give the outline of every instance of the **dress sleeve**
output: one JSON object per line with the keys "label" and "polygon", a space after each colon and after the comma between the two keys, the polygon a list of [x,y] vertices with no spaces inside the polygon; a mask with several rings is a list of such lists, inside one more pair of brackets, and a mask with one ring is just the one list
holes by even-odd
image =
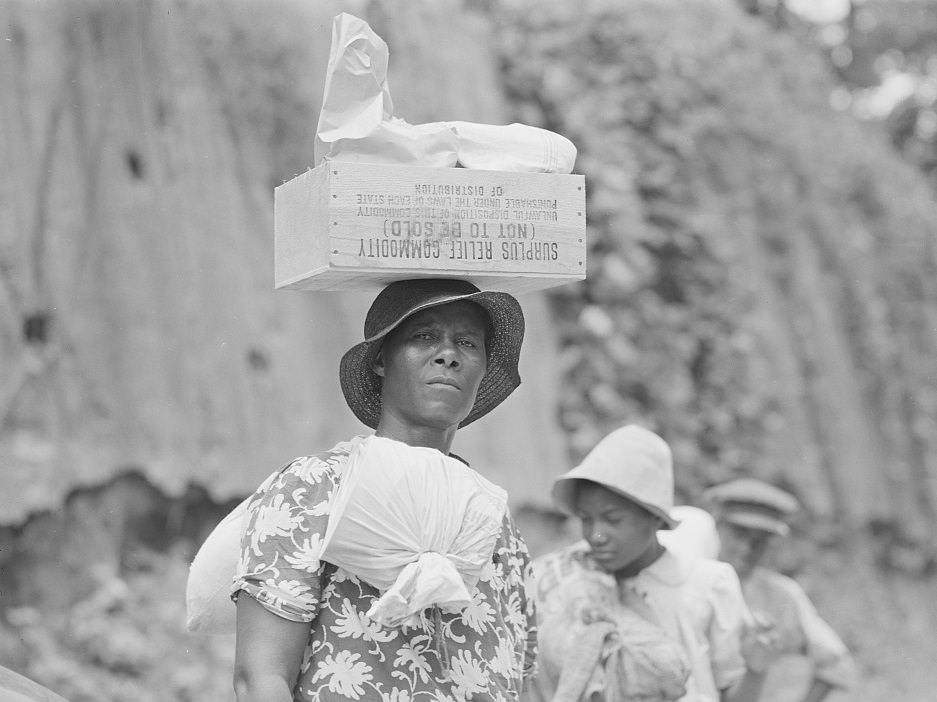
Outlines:
{"label": "dress sleeve", "polygon": [[323,565],[319,559],[322,541],[328,521],[329,499],[336,484],[334,461],[326,461],[318,456],[297,459],[269,477],[254,495],[248,507],[242,532],[240,559],[232,588],[233,599],[242,592],[252,597],[274,614],[291,621],[310,622],[316,617],[320,605],[323,585]]}
{"label": "dress sleeve", "polygon": [[746,623],[751,616],[743,597],[739,580],[734,569],[726,563],[710,563],[718,568],[713,581],[710,595],[713,615],[710,624],[708,635],[710,647],[710,654],[714,680],[718,689],[723,690],[729,688],[744,676],[746,667],[741,647]]}
{"label": "dress sleeve", "polygon": [[790,593],[795,603],[799,623],[805,638],[805,653],[814,665],[814,677],[836,688],[845,689],[851,688],[855,684],[858,673],[855,663],[845,644],[828,623],[822,619],[802,587],[792,579],[789,584]]}
{"label": "dress sleeve", "polygon": [[508,513],[507,517],[513,537],[518,565],[521,570],[523,578],[521,589],[522,603],[522,610],[527,620],[527,638],[523,668],[523,678],[527,682],[537,675],[538,641],[537,606],[535,594],[536,582],[532,562],[526,542],[517,530],[512,517]]}

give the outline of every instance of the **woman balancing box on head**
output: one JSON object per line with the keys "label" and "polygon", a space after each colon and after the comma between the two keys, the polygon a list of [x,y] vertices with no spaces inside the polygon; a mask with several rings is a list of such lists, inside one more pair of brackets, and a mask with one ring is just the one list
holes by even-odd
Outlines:
{"label": "woman balancing box on head", "polygon": [[[478,291],[475,285],[459,280],[427,279],[394,282],[378,295],[366,316],[365,338],[341,359],[341,385],[350,409],[376,433],[344,441],[325,453],[297,459],[267,480],[249,502],[234,590],[237,603],[236,686],[238,701],[516,699],[534,667],[536,638],[533,607],[525,588],[529,565],[527,550],[512,521],[504,493],[448,452],[458,429],[496,408],[520,383],[517,366],[524,329],[522,310],[511,294]],[[348,480],[354,483],[351,494],[342,495]],[[343,513],[335,520],[334,509],[341,502]]]}
{"label": "woman balancing box on head", "polygon": [[[518,700],[523,684],[533,676],[537,638],[532,598],[528,597],[529,556],[508,512],[506,494],[449,453],[456,430],[491,411],[519,385],[518,360],[525,325],[521,308],[511,293],[558,285],[585,277],[584,189],[581,176],[327,162],[277,189],[276,287],[304,290],[359,290],[383,287],[366,316],[364,339],[341,359],[341,386],[351,410],[375,434],[342,442],[326,453],[297,459],[270,477],[206,542],[205,553],[218,553],[221,534],[243,533],[233,591],[237,604],[236,688],[239,701],[424,700]],[[231,578],[211,576],[213,587],[189,588],[209,593],[189,600],[214,602],[230,588]],[[235,565],[211,569],[212,558],[196,556],[192,572],[231,573]],[[190,607],[192,629],[216,616],[212,607]]]}
{"label": "woman balancing box on head", "polygon": [[[316,138],[317,166],[275,189],[275,287],[299,290],[381,290],[366,316],[363,340],[341,358],[340,381],[349,408],[375,433],[341,442],[325,453],[296,459],[275,473],[209,537],[193,564],[189,590],[190,628],[208,630],[228,614],[217,609],[219,591],[237,600],[235,686],[239,702],[378,700],[389,702],[516,700],[535,669],[536,635],[534,607],[525,585],[530,573],[528,550],[512,522],[505,493],[449,452],[457,430],[496,408],[519,384],[518,362],[525,317],[512,294],[585,278],[585,198],[583,177],[571,174],[576,148],[561,136],[523,125],[496,126],[457,122],[411,125],[394,117],[386,83],[387,47],[363,21],[344,13],[335,19],[329,68]],[[212,554],[233,551],[231,533],[239,535],[239,562],[213,567]]]}

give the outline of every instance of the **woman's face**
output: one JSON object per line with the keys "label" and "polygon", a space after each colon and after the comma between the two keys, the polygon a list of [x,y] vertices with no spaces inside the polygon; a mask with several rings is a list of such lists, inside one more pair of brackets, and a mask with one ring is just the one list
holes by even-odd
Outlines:
{"label": "woman's face", "polygon": [[773,538],[768,532],[747,528],[723,521],[718,526],[720,541],[720,559],[732,565],[741,577],[746,577],[763,558]]}
{"label": "woman's face", "polygon": [[487,359],[485,346],[488,317],[482,307],[468,301],[458,301],[421,310],[409,317],[388,335],[373,369],[382,378],[382,414],[392,415],[400,425],[411,427],[433,427],[446,429],[457,426],[469,413],[474,405],[478,389],[487,369]]}
{"label": "woman's face", "polygon": [[578,490],[575,503],[575,513],[581,522],[583,536],[590,545],[595,559],[605,571],[614,573],[625,568],[658,549],[656,533],[662,522],[655,516],[632,501],[600,485],[584,481]]}

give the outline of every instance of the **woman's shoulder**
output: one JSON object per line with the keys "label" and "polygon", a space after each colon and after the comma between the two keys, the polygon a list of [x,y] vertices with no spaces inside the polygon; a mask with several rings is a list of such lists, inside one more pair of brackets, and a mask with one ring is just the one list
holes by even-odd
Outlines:
{"label": "woman's shoulder", "polygon": [[340,477],[354,447],[365,437],[357,436],[349,440],[339,442],[329,449],[318,453],[296,457],[282,465],[270,474],[255,491],[255,498],[265,494],[287,490],[292,491],[302,487],[316,488],[323,487],[330,489]]}

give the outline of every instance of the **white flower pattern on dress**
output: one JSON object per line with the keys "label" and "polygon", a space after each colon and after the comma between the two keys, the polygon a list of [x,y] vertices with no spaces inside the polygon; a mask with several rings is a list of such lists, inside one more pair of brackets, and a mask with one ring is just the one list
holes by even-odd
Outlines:
{"label": "white flower pattern on dress", "polygon": [[396,688],[392,688],[389,693],[382,693],[381,698],[382,702],[411,702],[412,699],[408,690],[403,690]]}
{"label": "white flower pattern on dress", "polygon": [[396,631],[381,627],[378,623],[371,620],[362,612],[354,607],[350,600],[346,598],[342,604],[342,614],[338,616],[336,624],[331,627],[332,631],[341,637],[360,638],[366,641],[389,641],[396,638]]}
{"label": "white flower pattern on dress", "polygon": [[454,692],[457,698],[471,700],[476,695],[488,689],[489,675],[486,666],[482,666],[482,657],[473,655],[473,652],[461,649],[449,661],[451,678],[456,683]]}
{"label": "white flower pattern on dress", "polygon": [[257,556],[262,555],[261,545],[270,537],[283,536],[289,535],[294,526],[290,504],[285,502],[283,495],[276,495],[271,504],[260,506],[255,517],[252,521],[251,542],[253,554]]}
{"label": "white flower pattern on dress", "polygon": [[285,556],[285,559],[288,564],[299,570],[303,570],[309,572],[316,572],[320,565],[320,556],[322,549],[322,537],[318,534],[314,534],[309,537],[301,541],[297,550],[292,553]]}
{"label": "white flower pattern on dress", "polygon": [[516,659],[508,641],[504,640],[498,642],[494,656],[490,659],[489,666],[493,673],[509,677],[515,676],[518,672],[516,664]]}
{"label": "white flower pattern on dress", "polygon": [[[424,684],[429,682],[432,671],[428,662],[422,652],[415,649],[411,643],[407,642],[404,646],[399,649],[393,664],[397,670],[392,671],[392,676],[406,680],[408,679],[415,683],[417,679]],[[411,675],[408,677],[403,671],[399,669],[405,665]]]}
{"label": "white flower pattern on dress", "polygon": [[370,620],[366,614],[380,592],[351,574],[320,560],[321,540],[327,526],[331,496],[339,483],[355,440],[340,444],[327,453],[297,459],[266,479],[250,502],[233,597],[245,592],[274,613],[292,621],[311,622],[310,635],[294,697],[294,702],[334,702],[365,699],[386,702],[512,702],[518,699],[523,681],[535,673],[536,639],[534,600],[526,594],[533,577],[527,548],[507,513],[490,563],[485,567],[473,592],[473,602],[460,613],[450,614],[426,610],[422,627],[386,628]]}
{"label": "white flower pattern on dress", "polygon": [[361,655],[347,650],[340,650],[334,658],[330,654],[319,664],[312,681],[314,683],[325,678],[329,691],[351,699],[360,699],[364,693],[364,684],[372,680],[371,667],[360,661]]}
{"label": "white flower pattern on dress", "polygon": [[463,610],[462,615],[463,621],[478,634],[483,633],[495,620],[495,613],[493,608],[488,604],[487,599],[484,593],[476,589],[473,595],[473,601]]}

